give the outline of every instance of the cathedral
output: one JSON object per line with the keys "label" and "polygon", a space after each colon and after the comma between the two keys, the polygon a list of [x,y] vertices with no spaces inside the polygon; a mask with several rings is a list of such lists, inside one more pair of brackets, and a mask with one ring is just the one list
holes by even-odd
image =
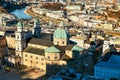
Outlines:
{"label": "cathedral", "polygon": [[[54,30],[53,37],[53,41],[47,40],[38,37],[42,36],[41,35],[41,31],[40,24],[39,20],[35,19],[34,22],[34,26],[33,31],[32,31],[34,36],[33,37],[27,44],[26,42],[25,33],[23,28],[24,28],[20,20],[17,24],[17,31],[15,33],[15,55],[8,58],[8,61],[12,63],[16,66],[21,65],[29,66],[36,69],[41,70],[47,73],[48,72],[52,70],[52,72],[56,71],[60,69],[60,66],[66,66],[69,60],[75,59],[79,57],[79,53],[80,53],[84,50],[83,48],[73,44],[68,43],[70,42],[69,40],[70,36],[69,33],[65,27],[65,25],[63,21],[61,21],[59,25],[55,31]],[[53,65],[57,65],[58,66],[53,66]]]}

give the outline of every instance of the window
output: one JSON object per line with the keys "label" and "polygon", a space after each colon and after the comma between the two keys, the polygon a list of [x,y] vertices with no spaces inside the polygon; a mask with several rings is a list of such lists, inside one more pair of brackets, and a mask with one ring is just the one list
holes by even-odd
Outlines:
{"label": "window", "polygon": [[44,65],[42,62],[41,65]]}
{"label": "window", "polygon": [[65,63],[62,63],[62,65],[65,65]]}
{"label": "window", "polygon": [[44,59],[42,58],[40,59],[44,61]]}
{"label": "window", "polygon": [[32,61],[31,60],[31,62],[32,62]]}
{"label": "window", "polygon": [[57,41],[57,44],[59,44],[59,41]]}
{"label": "window", "polygon": [[50,59],[50,56],[46,57],[49,59]]}
{"label": "window", "polygon": [[24,60],[27,61],[27,59]]}
{"label": "window", "polygon": [[27,55],[24,56],[27,57]]}
{"label": "window", "polygon": [[35,58],[38,59],[38,57]]}
{"label": "window", "polygon": [[19,39],[19,35],[18,34],[17,39]]}
{"label": "window", "polygon": [[62,43],[64,44],[64,40]]}
{"label": "window", "polygon": [[32,58],[32,56],[29,57]]}
{"label": "window", "polygon": [[35,63],[38,64],[38,62]]}
{"label": "window", "polygon": [[57,57],[56,55],[54,59],[57,59]]}

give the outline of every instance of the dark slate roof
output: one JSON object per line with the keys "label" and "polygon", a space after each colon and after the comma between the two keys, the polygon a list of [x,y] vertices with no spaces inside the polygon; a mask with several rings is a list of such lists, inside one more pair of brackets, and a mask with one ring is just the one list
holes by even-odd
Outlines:
{"label": "dark slate roof", "polygon": [[62,51],[65,51],[66,46],[64,46],[54,45],[55,47]]}
{"label": "dark slate roof", "polygon": [[42,39],[32,38],[29,42],[29,43],[34,44],[45,46],[48,46],[49,47],[53,45],[53,42],[48,40]]}
{"label": "dark slate roof", "polygon": [[68,55],[64,54],[61,58],[63,60],[70,60],[71,59]]}
{"label": "dark slate roof", "polygon": [[66,50],[73,50],[71,49],[75,46],[73,44],[69,44],[66,46]]}
{"label": "dark slate roof", "polygon": [[24,51],[25,52],[33,54],[41,55],[44,56],[44,52],[45,54],[44,49],[42,49],[31,47],[26,47]]}

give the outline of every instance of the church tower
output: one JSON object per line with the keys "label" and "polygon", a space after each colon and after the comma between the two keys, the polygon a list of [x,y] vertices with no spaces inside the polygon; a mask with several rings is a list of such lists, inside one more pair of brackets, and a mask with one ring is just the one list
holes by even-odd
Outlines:
{"label": "church tower", "polygon": [[16,52],[16,56],[19,56],[21,59],[21,63],[22,65],[22,60],[23,56],[22,52],[26,46],[25,32],[23,30],[23,25],[20,20],[17,24],[17,31],[15,33],[15,40],[16,50],[15,48]]}
{"label": "church tower", "polygon": [[65,46],[68,44],[69,38],[69,34],[67,30],[65,28],[65,23],[62,21],[61,21],[58,28],[54,31],[53,37],[53,41],[54,45]]}
{"label": "church tower", "polygon": [[37,18],[35,19],[34,20],[34,26],[33,33],[34,37],[39,38],[41,33],[41,29],[39,20]]}

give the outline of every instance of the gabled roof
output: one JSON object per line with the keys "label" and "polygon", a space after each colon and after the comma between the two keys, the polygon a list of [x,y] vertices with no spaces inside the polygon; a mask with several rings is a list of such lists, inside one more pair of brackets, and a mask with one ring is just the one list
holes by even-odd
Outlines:
{"label": "gabled roof", "polygon": [[75,45],[74,46],[72,49],[72,51],[83,51],[85,49],[79,46]]}
{"label": "gabled roof", "polygon": [[66,54],[65,54],[60,58],[63,60],[70,60],[71,58]]}
{"label": "gabled roof", "polygon": [[80,37],[84,40],[88,39],[87,38],[87,36],[82,32],[81,31]]}
{"label": "gabled roof", "polygon": [[44,49],[42,49],[31,47],[26,47],[24,51],[22,52],[27,52],[28,53],[40,55],[44,56]]}
{"label": "gabled roof", "polygon": [[29,42],[29,43],[39,45],[45,46],[49,47],[53,45],[53,42],[48,40],[42,39],[32,38]]}
{"label": "gabled roof", "polygon": [[70,50],[72,49],[74,45],[73,44],[69,44],[66,46],[66,50],[72,51]]}
{"label": "gabled roof", "polygon": [[53,52],[58,53],[61,51],[54,46],[52,46],[50,47],[45,49],[45,52],[55,53]]}

